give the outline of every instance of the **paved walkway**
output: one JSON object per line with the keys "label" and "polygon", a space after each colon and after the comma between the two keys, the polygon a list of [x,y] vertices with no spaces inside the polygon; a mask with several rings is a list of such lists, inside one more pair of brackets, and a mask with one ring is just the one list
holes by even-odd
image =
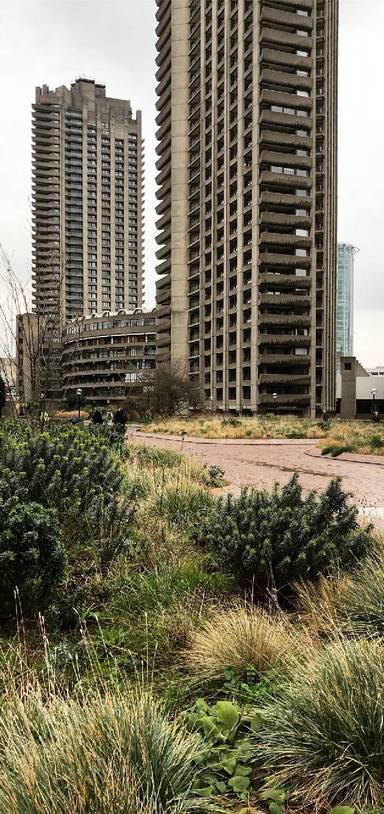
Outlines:
{"label": "paved walkway", "polygon": [[194,457],[207,466],[218,465],[224,469],[226,478],[229,482],[228,490],[238,491],[242,485],[250,484],[271,489],[276,482],[283,484],[289,480],[293,472],[298,472],[304,489],[323,489],[331,478],[341,476],[346,490],[352,493],[356,502],[364,513],[372,515],[376,526],[384,528],[384,458],[379,456],[345,455],[336,459],[321,456],[317,447],[317,441],[305,440],[266,440],[260,441],[240,440],[221,441],[143,433],[139,431],[128,433],[129,442],[177,450]]}

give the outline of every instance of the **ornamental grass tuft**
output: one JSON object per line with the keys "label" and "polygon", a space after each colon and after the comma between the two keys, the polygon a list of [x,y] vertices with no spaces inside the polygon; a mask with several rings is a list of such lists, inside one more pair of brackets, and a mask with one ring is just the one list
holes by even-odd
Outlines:
{"label": "ornamental grass tuft", "polygon": [[268,786],[283,788],[291,793],[293,799],[312,810],[338,804],[349,804],[362,809],[382,806],[384,802],[384,648],[376,641],[352,641],[341,638],[319,651],[315,647],[303,670],[299,668],[263,710],[263,725],[258,734],[257,757],[265,772]]}
{"label": "ornamental grass tuft", "polygon": [[167,717],[161,704],[145,691],[139,691],[77,699],[52,699],[46,704],[36,690],[23,699],[15,697],[3,704],[0,714],[0,811],[9,814],[77,814],[184,814],[199,810],[212,810],[196,798],[192,785],[202,752],[202,742],[198,734],[190,734],[180,722],[173,722]]}

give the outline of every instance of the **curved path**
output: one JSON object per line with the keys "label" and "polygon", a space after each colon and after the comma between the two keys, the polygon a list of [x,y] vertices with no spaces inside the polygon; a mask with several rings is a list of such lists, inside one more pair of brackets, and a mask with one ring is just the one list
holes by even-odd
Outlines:
{"label": "curved path", "polygon": [[192,456],[208,466],[219,465],[225,471],[225,477],[229,482],[227,490],[238,491],[242,485],[251,484],[259,487],[272,488],[276,482],[285,484],[294,472],[298,472],[304,489],[322,489],[332,477],[342,476],[344,488],[352,493],[356,502],[364,513],[372,514],[376,525],[384,528],[384,458],[378,456],[344,455],[337,459],[322,457],[317,448],[317,441],[307,440],[231,440],[225,441],[144,433],[139,431],[128,431],[128,438],[130,442],[176,450]]}

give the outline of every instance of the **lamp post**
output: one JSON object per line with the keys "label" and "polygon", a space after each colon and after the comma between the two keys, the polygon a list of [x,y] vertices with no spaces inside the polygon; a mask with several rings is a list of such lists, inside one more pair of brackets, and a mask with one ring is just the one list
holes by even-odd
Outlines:
{"label": "lamp post", "polygon": [[76,391],[76,393],[78,397],[78,419],[80,422],[81,414],[81,405],[82,389],[80,388],[79,387]]}
{"label": "lamp post", "polygon": [[42,426],[44,426],[45,420],[45,393],[41,391],[40,396],[40,404],[41,408],[40,413],[40,418]]}
{"label": "lamp post", "polygon": [[372,410],[373,420],[376,420],[377,416],[378,416],[378,412],[376,408],[376,388],[372,388],[371,392],[372,396]]}
{"label": "lamp post", "polygon": [[276,415],[276,406],[278,394],[275,391],[272,395],[273,401],[273,410]]}

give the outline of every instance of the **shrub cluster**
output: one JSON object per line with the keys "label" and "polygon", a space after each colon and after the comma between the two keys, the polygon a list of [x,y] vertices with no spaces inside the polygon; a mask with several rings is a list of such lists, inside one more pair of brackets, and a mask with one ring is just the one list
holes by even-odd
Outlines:
{"label": "shrub cluster", "polygon": [[123,504],[119,498],[123,477],[120,461],[107,444],[102,434],[91,433],[69,425],[54,425],[45,430],[36,425],[8,421],[2,423],[0,431],[0,531],[1,585],[0,616],[8,615],[14,607],[14,590],[18,589],[23,612],[43,611],[51,601],[56,587],[63,578],[71,544],[86,546],[89,540],[96,543],[101,568],[105,568],[125,543],[135,508],[126,494]]}
{"label": "shrub cluster", "polygon": [[287,485],[280,488],[276,486],[272,492],[243,489],[239,498],[231,495],[218,499],[196,530],[195,539],[202,545],[212,549],[223,566],[229,567],[236,572],[241,580],[253,584],[255,590],[262,594],[275,590],[284,593],[293,582],[302,579],[312,580],[338,569],[349,569],[366,554],[372,543],[371,528],[362,529],[358,524],[356,507],[348,503],[348,495],[343,491],[340,479],[333,480],[322,493],[311,492],[305,497],[296,473]]}

